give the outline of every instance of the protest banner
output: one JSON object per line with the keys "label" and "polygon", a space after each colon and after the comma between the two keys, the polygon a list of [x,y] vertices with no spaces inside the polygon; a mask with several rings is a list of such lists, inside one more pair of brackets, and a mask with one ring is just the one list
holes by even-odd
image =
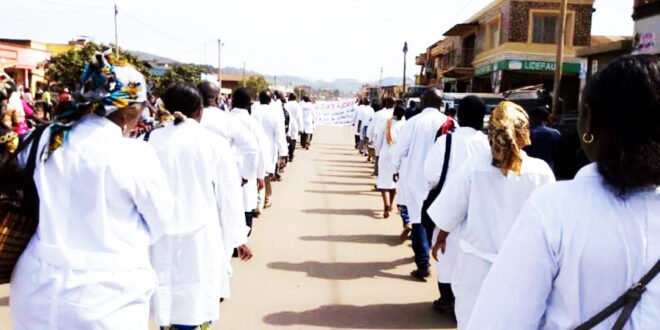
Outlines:
{"label": "protest banner", "polygon": [[347,99],[349,100],[327,101],[319,101],[315,103],[316,111],[316,120],[315,122],[317,126],[353,126],[355,115],[355,104],[354,100]]}

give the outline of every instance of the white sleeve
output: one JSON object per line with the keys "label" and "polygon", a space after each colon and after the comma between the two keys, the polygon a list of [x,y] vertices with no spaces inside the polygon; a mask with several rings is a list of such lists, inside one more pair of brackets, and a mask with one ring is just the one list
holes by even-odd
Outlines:
{"label": "white sleeve", "polygon": [[376,115],[373,116],[371,120],[369,124],[368,124],[366,136],[368,137],[372,144],[374,141],[374,136],[375,126],[377,125],[377,121],[375,117]]}
{"label": "white sleeve", "polygon": [[288,145],[286,137],[285,117],[283,111],[280,111],[280,115],[277,117],[276,136],[276,140],[274,141],[278,146],[278,152],[280,157],[285,156],[283,155],[288,155]]}
{"label": "white sleeve", "polygon": [[441,192],[434,202],[430,206],[427,212],[437,227],[447,232],[451,232],[455,230],[466,220],[469,203],[469,199],[471,182],[471,172],[469,166],[465,166],[459,172],[455,172],[452,176],[448,177],[447,181]]}
{"label": "white sleeve", "polygon": [[154,244],[163,234],[177,234],[176,225],[172,218],[175,207],[175,199],[167,180],[166,175],[153,148],[145,143],[146,147],[140,151],[140,162],[141,166],[137,169],[135,189],[133,199],[137,209],[148,229],[150,236],[150,242]]}
{"label": "white sleeve", "polygon": [[434,143],[427,156],[424,166],[424,175],[426,180],[431,187],[436,187],[438,184],[442,173],[442,169],[444,165],[444,158],[446,142],[446,135],[443,135]]}
{"label": "white sleeve", "polygon": [[217,170],[217,177],[215,191],[220,222],[225,247],[225,251],[230,251],[237,247],[247,243],[249,229],[246,225],[244,211],[243,194],[238,173],[235,166],[235,159],[228,148],[222,148],[218,150],[220,163]]}
{"label": "white sleeve", "polygon": [[233,145],[237,150],[239,155],[243,160],[243,167],[240,174],[241,177],[248,180],[256,177],[257,167],[257,154],[259,150],[258,142],[256,136],[249,131],[244,125],[237,120],[231,120],[229,127]]}
{"label": "white sleeve", "polygon": [[552,289],[554,280],[559,271],[559,266],[553,245],[560,240],[553,239],[544,225],[544,217],[534,206],[534,194],[522,209],[516,221],[498,254],[497,258],[483,284],[474,309],[471,316],[467,329],[516,329],[541,329],[545,312],[548,298]]}
{"label": "white sleeve", "polygon": [[399,170],[402,159],[408,157],[410,146],[412,139],[412,133],[413,127],[412,123],[408,122],[408,123],[404,124],[400,131],[396,144],[395,167],[396,172],[400,171]]}

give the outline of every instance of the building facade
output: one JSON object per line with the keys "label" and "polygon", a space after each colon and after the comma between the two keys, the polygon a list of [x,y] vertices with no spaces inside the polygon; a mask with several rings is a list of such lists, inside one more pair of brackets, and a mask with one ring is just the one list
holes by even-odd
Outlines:
{"label": "building facade", "polygon": [[660,54],[660,0],[635,0],[634,5],[633,18],[635,21],[635,31],[633,42],[633,53],[638,54]]}

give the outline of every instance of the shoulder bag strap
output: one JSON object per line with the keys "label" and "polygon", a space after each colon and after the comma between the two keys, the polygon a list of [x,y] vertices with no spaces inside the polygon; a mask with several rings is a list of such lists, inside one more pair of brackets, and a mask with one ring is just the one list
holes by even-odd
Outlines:
{"label": "shoulder bag strap", "polygon": [[659,259],[649,272],[644,275],[636,285],[629,289],[613,303],[609,305],[600,312],[576,328],[575,330],[587,330],[593,328],[622,308],[623,308],[612,329],[615,330],[622,330],[629,319],[636,305],[641,298],[642,294],[646,291],[646,287],[660,272],[660,261]]}
{"label": "shoulder bag strap", "polygon": [[440,179],[438,185],[438,190],[441,190],[445,183],[448,170],[451,153],[452,139],[452,134],[450,134],[452,133],[446,134],[446,142],[443,166]]}
{"label": "shoulder bag strap", "polygon": [[24,170],[25,175],[23,180],[24,188],[24,201],[22,204],[26,212],[36,217],[38,216],[39,198],[35,183],[34,182],[34,174],[38,157],[40,141],[45,130],[50,126],[45,125],[39,127],[31,134],[32,140],[26,166]]}

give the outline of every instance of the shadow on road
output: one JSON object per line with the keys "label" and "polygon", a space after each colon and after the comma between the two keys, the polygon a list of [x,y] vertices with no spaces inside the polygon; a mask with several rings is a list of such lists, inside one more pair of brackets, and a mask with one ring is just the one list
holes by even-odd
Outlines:
{"label": "shadow on road", "polygon": [[315,184],[330,185],[338,185],[357,186],[373,186],[373,183],[350,182],[330,181],[310,181],[309,183]]}
{"label": "shadow on road", "polygon": [[370,175],[369,175],[365,172],[349,172],[358,174],[365,173],[362,175],[349,175],[329,174],[318,174],[318,176],[325,177],[335,177],[342,178],[361,179],[373,179],[374,177]]}
{"label": "shadow on road", "polygon": [[315,159],[312,161],[321,162],[335,163],[350,164],[365,164],[365,161],[361,160],[347,160],[327,159]]}
{"label": "shadow on road", "polygon": [[0,306],[9,306],[9,297],[3,297],[1,298],[0,299]]}
{"label": "shadow on road", "polygon": [[330,263],[314,261],[308,261],[300,263],[277,262],[269,263],[267,267],[277,270],[304,272],[310,277],[331,280],[352,280],[366,278],[373,278],[380,277],[418,282],[411,277],[407,275],[390,274],[383,271],[394,269],[399,266],[406,265],[413,262],[412,258],[404,258],[389,262],[362,262],[350,263],[336,262]]}
{"label": "shadow on road", "polygon": [[325,236],[303,236],[298,239],[306,241],[331,242],[350,243],[377,244],[383,244],[394,247],[397,246],[402,245],[403,243],[398,235],[329,235]]}
{"label": "shadow on road", "polygon": [[456,327],[455,322],[448,317],[433,311],[429,302],[406,304],[382,304],[361,306],[345,305],[327,305],[311,310],[300,312],[290,312],[286,311],[265,316],[263,320],[269,325],[284,326],[301,325],[336,328],[369,329],[452,329]]}
{"label": "shadow on road", "polygon": [[[369,209],[306,209],[301,211],[306,214],[329,215],[335,215],[358,216],[365,216],[373,218],[380,219],[379,213],[373,210]],[[354,191],[349,194],[354,195],[355,193]]]}
{"label": "shadow on road", "polygon": [[378,192],[374,191],[369,191],[341,190],[305,190],[305,192],[310,193],[329,194],[346,195],[350,195],[354,196],[358,195],[379,196],[379,194],[377,195]]}

